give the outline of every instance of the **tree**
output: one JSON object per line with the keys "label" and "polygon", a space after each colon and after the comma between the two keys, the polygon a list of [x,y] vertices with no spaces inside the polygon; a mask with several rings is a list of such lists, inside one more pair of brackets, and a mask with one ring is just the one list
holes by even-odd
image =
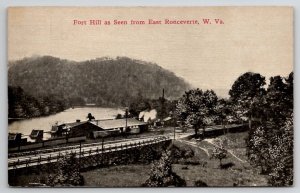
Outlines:
{"label": "tree", "polygon": [[240,115],[236,115],[242,119],[246,116],[249,121],[249,126],[251,129],[252,117],[254,112],[252,108],[255,100],[260,100],[260,98],[264,96],[266,91],[264,87],[265,83],[265,77],[264,77],[257,73],[247,72],[242,75],[236,80],[232,86],[232,87],[229,92],[230,97],[230,101],[231,99],[235,105],[235,112]]}
{"label": "tree", "polygon": [[117,114],[115,119],[122,119],[124,117],[120,114]]}
{"label": "tree", "polygon": [[89,122],[90,121],[91,121],[95,119],[95,117],[90,113],[89,112],[87,117]]}
{"label": "tree", "polygon": [[47,185],[52,186],[76,186],[80,185],[80,186],[84,185],[84,179],[79,170],[79,164],[75,154],[68,154],[70,155],[66,155],[59,159],[58,164],[58,170],[56,174],[54,175],[49,175],[47,182]]}
{"label": "tree", "polygon": [[258,127],[254,129],[249,131],[249,139],[245,142],[247,142],[247,154],[251,164],[256,166],[260,166],[261,168],[261,173],[266,174],[270,170],[270,166],[269,168],[267,162],[270,158],[268,150],[269,144],[269,142],[267,133],[267,129],[268,129],[266,125],[263,126],[258,126]]}
{"label": "tree", "polygon": [[231,114],[232,114],[232,112],[229,105],[227,100],[223,99],[219,99],[217,102],[216,107],[215,105],[214,111],[217,117],[217,123],[223,125],[224,127],[227,121],[228,116]]}
{"label": "tree", "polygon": [[150,110],[151,108],[150,104],[149,104],[148,100],[145,99],[140,96],[136,101],[132,102],[129,107],[129,112],[132,116],[137,117],[139,116],[139,113],[145,110]]}
{"label": "tree", "polygon": [[214,109],[217,103],[218,98],[217,97],[214,91],[210,90],[208,90],[204,92],[202,90],[198,89],[193,89],[195,90],[190,90],[186,92],[185,93],[178,101],[176,107],[175,113],[178,119],[183,123],[188,126],[192,126],[194,128],[196,137],[198,134],[199,128],[203,128],[203,132],[204,130],[204,126],[208,125],[208,119],[213,119],[214,113]]}
{"label": "tree", "polygon": [[286,104],[288,109],[293,109],[293,90],[294,92],[293,85],[293,73],[292,71],[287,78],[285,78],[286,87],[285,85],[286,96]]}
{"label": "tree", "polygon": [[196,180],[194,184],[195,186],[196,187],[208,187],[208,185],[204,182],[201,180],[197,180],[197,182]]}
{"label": "tree", "polygon": [[214,147],[212,155],[212,158],[218,159],[220,162],[220,168],[222,168],[222,160],[226,158],[227,156],[227,151],[223,145],[223,141],[220,141],[217,146]]}
{"label": "tree", "polygon": [[254,126],[249,132],[249,137],[247,141],[247,153],[251,163],[262,167],[262,173],[269,175],[269,183],[274,186],[289,186],[293,184],[293,73],[290,73],[287,78],[276,76],[270,78],[270,83],[267,89],[267,93],[259,100],[253,101],[251,109],[255,111],[257,117],[261,117],[261,121],[259,125]]}
{"label": "tree", "polygon": [[20,87],[16,87],[8,86],[8,99],[9,117],[12,118],[29,118],[43,116],[62,111],[66,109],[66,105],[60,100],[54,97],[46,97],[44,96],[34,97],[30,95],[23,91],[24,90]]}
{"label": "tree", "polygon": [[292,118],[288,118],[285,123],[285,125],[281,128],[282,134],[283,135],[278,136],[274,136],[273,140],[275,145],[272,145],[269,149],[270,154],[271,156],[271,160],[273,160],[272,165],[272,172],[268,175],[270,176],[269,183],[273,185],[274,186],[291,186],[293,183],[293,120]]}
{"label": "tree", "polygon": [[266,84],[265,81],[265,77],[264,77],[257,73],[247,72],[240,76],[234,83],[232,87],[229,92],[230,98],[234,101],[236,101],[242,99],[248,100],[253,98],[259,95],[263,95],[265,92],[264,85]]}
{"label": "tree", "polygon": [[172,186],[179,187],[183,187],[187,186],[185,180],[172,171],[171,151],[168,151],[163,153],[161,159],[153,163],[150,174],[149,178],[147,179],[143,185],[143,186],[150,187],[165,187]]}
{"label": "tree", "polygon": [[293,111],[293,77],[292,72],[287,79],[285,79],[279,76],[271,77],[270,80],[270,85],[268,86],[266,98],[266,103],[265,107],[266,111],[266,116],[268,120],[272,121],[276,124],[282,125],[286,122],[285,121]]}

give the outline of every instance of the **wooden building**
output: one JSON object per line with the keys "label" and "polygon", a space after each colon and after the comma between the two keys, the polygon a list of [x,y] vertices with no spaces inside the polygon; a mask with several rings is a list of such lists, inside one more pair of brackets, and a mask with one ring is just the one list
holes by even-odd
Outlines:
{"label": "wooden building", "polygon": [[92,138],[93,136],[93,132],[102,130],[101,128],[91,122],[87,121],[82,121],[78,120],[75,122],[62,124],[60,125],[56,125],[52,127],[51,134],[52,137],[60,137],[64,136],[69,137],[74,137],[85,136],[88,138]]}
{"label": "wooden building", "polygon": [[102,131],[94,132],[94,137],[96,138],[103,135],[101,134],[104,132],[108,135],[116,135],[124,133],[133,134],[137,134],[146,131],[148,128],[148,124],[144,122],[137,120],[133,118],[129,118],[127,119],[115,119],[99,120],[95,120],[94,123],[102,129]]}
{"label": "wooden building", "polygon": [[88,138],[95,138],[107,136],[114,136],[119,135],[124,133],[131,134],[135,134],[140,133],[148,129],[148,124],[137,120],[132,118],[126,119],[112,119],[102,120],[82,121],[78,120],[75,122],[52,126],[51,134],[53,138],[65,136],[68,137],[74,137],[85,136]]}
{"label": "wooden building", "polygon": [[22,138],[22,134],[20,133],[9,133],[8,136],[8,146],[11,147],[19,146],[27,143],[27,139],[26,138]]}

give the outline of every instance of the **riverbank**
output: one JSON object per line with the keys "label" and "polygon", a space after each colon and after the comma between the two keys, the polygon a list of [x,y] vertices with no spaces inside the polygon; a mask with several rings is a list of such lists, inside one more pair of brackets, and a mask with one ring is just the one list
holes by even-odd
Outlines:
{"label": "riverbank", "polygon": [[[59,124],[75,122],[77,120],[83,120],[81,121],[87,120],[88,113],[90,113],[97,119],[111,119],[115,118],[117,114],[124,114],[124,111],[120,108],[112,108],[92,107],[80,107],[76,108],[69,108],[61,112],[47,116],[39,117],[28,119],[18,120],[8,124],[9,132],[16,133],[22,133],[27,138],[33,129],[44,130],[44,132],[50,131],[52,126],[56,124]],[[45,139],[50,138],[50,135],[45,134]]]}

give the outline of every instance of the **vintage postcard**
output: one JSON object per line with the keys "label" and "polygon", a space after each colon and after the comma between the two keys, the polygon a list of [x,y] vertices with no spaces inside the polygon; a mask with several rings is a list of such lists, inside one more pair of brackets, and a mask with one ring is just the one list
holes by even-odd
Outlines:
{"label": "vintage postcard", "polygon": [[293,186],[293,7],[276,7],[258,6],[253,7],[8,7],[8,182],[10,186],[25,187],[228,187],[239,186],[254,187]]}

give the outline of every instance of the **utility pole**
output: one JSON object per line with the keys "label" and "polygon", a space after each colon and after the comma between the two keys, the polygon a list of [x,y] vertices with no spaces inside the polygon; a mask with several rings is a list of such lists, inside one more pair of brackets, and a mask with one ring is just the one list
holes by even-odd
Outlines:
{"label": "utility pole", "polygon": [[174,141],[175,139],[175,131],[176,127],[174,127]]}
{"label": "utility pole", "polygon": [[102,137],[102,154],[103,156],[104,148],[104,137]]}
{"label": "utility pole", "polygon": [[125,132],[127,128],[127,122],[128,112],[128,108],[126,108],[125,113],[125,120],[126,118],[125,127]]}
{"label": "utility pole", "polygon": [[82,144],[82,140],[80,140],[80,148],[79,157],[81,157],[81,152]]}
{"label": "utility pole", "polygon": [[127,124],[128,112],[128,107],[126,107],[125,112],[125,133],[124,133],[127,139],[127,128],[128,122]]}
{"label": "utility pole", "polygon": [[82,140],[80,140],[80,145],[79,158],[79,168],[81,165],[81,150],[82,144]]}
{"label": "utility pole", "polygon": [[164,93],[165,91],[163,87],[162,93],[161,106],[161,121],[162,121],[165,115],[165,103],[164,105],[165,101]]}

